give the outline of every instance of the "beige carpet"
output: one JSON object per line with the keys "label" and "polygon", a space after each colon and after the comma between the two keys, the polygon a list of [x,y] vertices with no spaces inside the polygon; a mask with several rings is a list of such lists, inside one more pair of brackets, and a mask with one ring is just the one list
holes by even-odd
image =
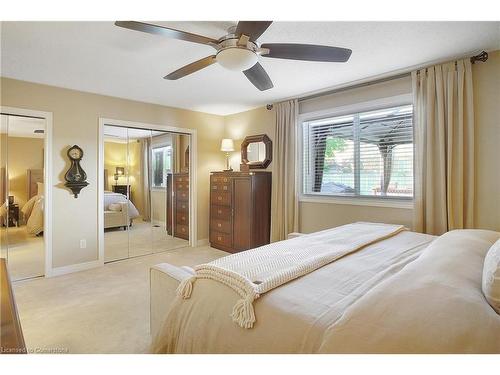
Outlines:
{"label": "beige carpet", "polygon": [[10,276],[12,280],[17,280],[31,277],[35,277],[44,275],[45,256],[44,249],[44,240],[42,236],[37,237],[26,232],[26,226],[23,225],[19,227],[9,227],[7,233],[5,227],[1,228],[2,238],[5,244],[8,243],[8,251],[1,255],[7,258],[9,265]]}
{"label": "beige carpet", "polygon": [[104,235],[104,246],[105,262],[107,262],[149,254],[161,252],[187,246],[189,245],[188,241],[175,237],[169,236],[164,228],[152,226],[150,222],[145,222],[139,218],[134,220],[133,224],[127,231],[120,228],[114,228],[105,230]]}
{"label": "beige carpet", "polygon": [[46,349],[66,350],[70,353],[146,353],[150,344],[149,325],[149,268],[155,264],[165,262],[177,265],[194,265],[212,260],[228,254],[209,247],[191,248],[187,247],[156,254],[139,257],[107,264],[103,267],[52,278],[41,278],[15,282],[14,291],[27,347],[33,349],[41,348]]}

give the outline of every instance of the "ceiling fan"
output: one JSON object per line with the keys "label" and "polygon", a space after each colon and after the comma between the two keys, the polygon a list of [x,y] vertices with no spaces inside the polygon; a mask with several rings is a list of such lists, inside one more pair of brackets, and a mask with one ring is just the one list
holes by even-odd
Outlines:
{"label": "ceiling fan", "polygon": [[317,45],[282,43],[259,44],[257,40],[267,29],[273,21],[241,21],[235,26],[228,29],[228,34],[217,40],[207,37],[162,26],[134,21],[116,21],[115,25],[120,27],[148,33],[211,46],[216,50],[215,54],[201,59],[180,68],[164,77],[169,80],[176,80],[200,70],[217,62],[224,67],[231,70],[242,71],[249,81],[261,91],[271,89],[273,84],[267,73],[258,61],[258,56],[284,59],[329,62],[346,62],[353,51],[345,48]]}

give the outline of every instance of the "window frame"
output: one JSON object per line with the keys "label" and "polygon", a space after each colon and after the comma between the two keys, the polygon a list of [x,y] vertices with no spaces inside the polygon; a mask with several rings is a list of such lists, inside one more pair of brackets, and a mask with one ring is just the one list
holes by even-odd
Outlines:
{"label": "window frame", "polygon": [[[413,208],[414,197],[400,197],[388,196],[384,197],[376,196],[346,196],[308,193],[304,192],[304,147],[303,140],[304,123],[330,117],[335,117],[376,110],[381,110],[385,108],[408,105],[413,105],[412,94],[403,94],[354,104],[336,107],[325,110],[300,114],[298,119],[297,130],[296,134],[298,155],[297,154],[296,180],[299,202],[322,203],[328,203],[354,205],[381,207],[406,208],[410,209]],[[415,172],[415,143],[413,143],[414,152],[413,169]],[[415,140],[415,130],[413,127],[413,135]]]}
{"label": "window frame", "polygon": [[[151,178],[151,186],[150,190],[153,191],[163,191],[167,189],[166,182],[166,177],[165,180],[165,186],[158,186],[154,185],[154,152],[155,149],[159,149],[166,148],[170,147],[172,154],[173,150],[172,144],[165,142],[161,142],[163,143],[151,144],[150,148],[151,150],[151,172],[150,170]],[[167,172],[165,173],[172,173],[172,172],[171,168],[170,170],[166,170]],[[171,167],[172,165],[172,159],[171,161]]]}

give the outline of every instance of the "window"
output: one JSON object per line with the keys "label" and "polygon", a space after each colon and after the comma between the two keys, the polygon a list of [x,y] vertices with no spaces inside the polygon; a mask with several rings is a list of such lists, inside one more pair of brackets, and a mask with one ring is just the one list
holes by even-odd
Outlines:
{"label": "window", "polygon": [[413,144],[412,105],[401,106],[303,122],[303,194],[315,195],[386,198],[390,197],[413,198]]}
{"label": "window", "polygon": [[152,152],[152,172],[153,181],[152,188],[166,188],[167,178],[167,173],[171,172],[172,152],[172,146],[161,146],[159,147],[153,147]]}

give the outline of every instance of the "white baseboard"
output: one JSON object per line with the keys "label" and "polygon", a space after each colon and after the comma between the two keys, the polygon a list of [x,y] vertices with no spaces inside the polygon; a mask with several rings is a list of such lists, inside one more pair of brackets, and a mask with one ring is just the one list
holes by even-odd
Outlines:
{"label": "white baseboard", "polygon": [[202,239],[197,241],[197,245],[198,247],[203,246],[208,246],[209,244],[209,240],[207,237],[206,239]]}
{"label": "white baseboard", "polygon": [[164,221],[154,219],[151,221],[152,225],[156,225],[159,226],[164,227],[166,226],[166,222]]}
{"label": "white baseboard", "polygon": [[76,264],[60,267],[52,268],[50,272],[51,273],[45,276],[47,277],[52,277],[77,272],[86,270],[103,266],[103,262],[96,260],[97,261],[93,261],[82,263]]}

